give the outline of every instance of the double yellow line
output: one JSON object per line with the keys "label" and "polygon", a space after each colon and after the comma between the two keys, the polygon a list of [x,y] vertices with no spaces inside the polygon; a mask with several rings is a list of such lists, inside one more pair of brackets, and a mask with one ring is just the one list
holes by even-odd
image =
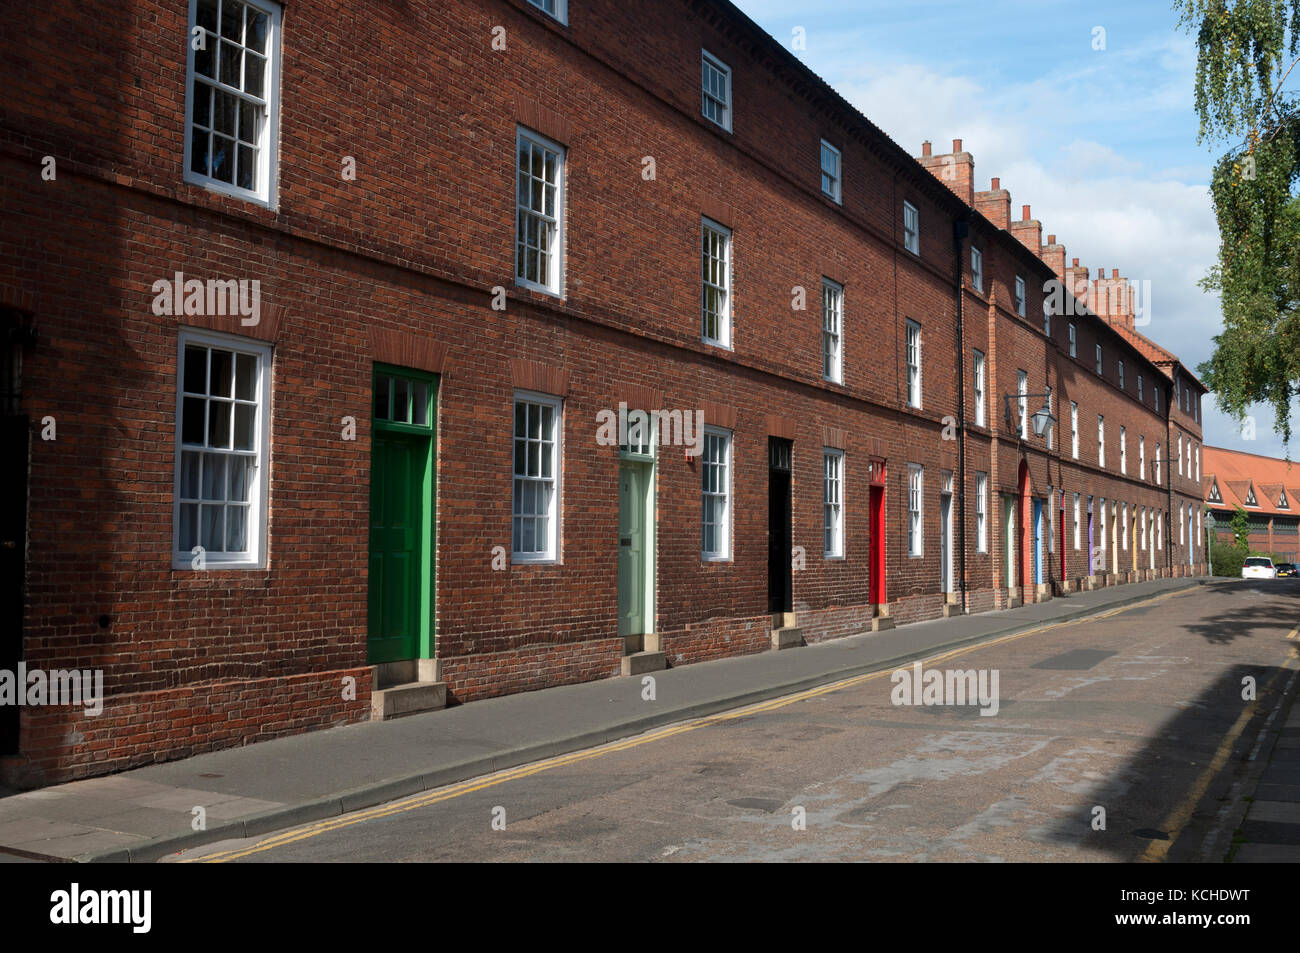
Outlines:
{"label": "double yellow line", "polygon": [[[1217,749],[1211,761],[1199,776],[1193,786],[1164,821],[1161,829],[1169,832],[1168,840],[1151,842],[1138,859],[1139,862],[1159,862],[1163,860],[1193,814],[1214,778],[1226,764],[1240,736],[1258,709],[1258,700],[1252,700],[1245,706],[1234,724]],[[1291,660],[1300,657],[1293,646],[1287,657],[1260,694],[1270,691],[1284,673],[1292,669]],[[1287,640],[1296,641],[1300,633],[1300,625],[1288,632]]]}
{"label": "double yellow line", "polygon": [[[234,848],[186,860],[181,862],[221,863],[235,860],[368,821],[392,816],[445,801],[547,771],[648,744],[691,731],[739,718],[776,710],[803,701],[838,691],[892,674],[896,667],[889,667],[727,712],[691,720],[629,739],[524,765],[419,795],[282,832],[245,847]],[[1081,618],[1049,624],[940,653],[922,660],[923,665],[933,664],[980,649],[984,649],[1063,627],[1101,620],[1132,609],[1197,590],[1189,589],[1159,595],[1147,600]]]}

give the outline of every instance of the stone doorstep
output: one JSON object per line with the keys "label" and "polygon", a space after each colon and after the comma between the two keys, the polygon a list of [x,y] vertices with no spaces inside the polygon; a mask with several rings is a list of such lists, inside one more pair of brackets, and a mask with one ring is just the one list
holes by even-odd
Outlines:
{"label": "stone doorstep", "polygon": [[413,682],[372,690],[371,699],[371,719],[376,721],[389,719],[415,713],[442,709],[446,707],[447,688],[445,682]]}
{"label": "stone doorstep", "polygon": [[804,646],[803,630],[795,625],[773,629],[771,633],[771,648],[776,651]]}
{"label": "stone doorstep", "polygon": [[621,675],[626,676],[634,676],[654,671],[667,670],[667,653],[662,651],[640,651],[621,657]]}

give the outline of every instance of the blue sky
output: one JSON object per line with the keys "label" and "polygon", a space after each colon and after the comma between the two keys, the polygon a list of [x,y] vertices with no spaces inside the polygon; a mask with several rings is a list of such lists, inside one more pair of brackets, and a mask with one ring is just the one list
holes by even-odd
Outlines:
{"label": "blue sky", "polygon": [[[1151,283],[1151,322],[1141,331],[1179,355],[1193,369],[1210,355],[1221,322],[1217,299],[1202,292],[1196,284],[1217,258],[1218,236],[1208,193],[1209,171],[1224,143],[1198,143],[1193,88],[1196,53],[1194,38],[1179,27],[1172,5],[1164,0],[1080,2],[1029,0],[859,2],[733,0],[749,17],[790,48],[796,27],[803,27],[807,49],[793,52],[910,153],[919,156],[922,140],[932,139],[936,152],[949,151],[956,137],[974,157],[977,189],[995,175],[1011,193],[1014,215],[1024,203],[1083,265]],[[1285,455],[1267,407],[1254,408],[1256,439],[1244,440],[1239,427],[1207,401],[1204,417],[1205,443],[1276,456]]]}

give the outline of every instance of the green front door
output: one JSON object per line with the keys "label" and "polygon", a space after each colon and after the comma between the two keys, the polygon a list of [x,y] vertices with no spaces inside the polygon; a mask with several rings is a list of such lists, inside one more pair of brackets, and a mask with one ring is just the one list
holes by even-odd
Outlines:
{"label": "green front door", "polygon": [[413,372],[377,368],[375,379],[375,410],[372,436],[369,534],[368,633],[368,663],[373,664],[432,657],[433,613],[433,533],[434,485],[433,423],[436,405],[436,381]]}
{"label": "green front door", "polygon": [[623,461],[620,466],[619,505],[618,587],[619,609],[619,636],[639,635],[648,633],[649,554],[648,507],[651,469],[650,465]]}

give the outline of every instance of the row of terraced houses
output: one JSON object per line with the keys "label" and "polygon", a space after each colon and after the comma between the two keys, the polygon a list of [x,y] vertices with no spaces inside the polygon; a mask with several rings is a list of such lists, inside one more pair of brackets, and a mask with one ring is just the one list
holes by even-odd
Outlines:
{"label": "row of terraced houses", "polygon": [[19,2],[25,42],[3,56],[7,95],[0,109],[0,317],[4,330],[4,477],[8,501],[1,531],[3,668],[102,670],[103,713],[67,705],[4,709],[3,765],[11,783],[40,784],[373,717],[807,643],[962,612],[987,611],[1134,580],[1201,573],[1201,385],[1186,366],[1140,333],[1145,303],[1118,270],[1083,268],[995,178],[986,189],[960,139],[946,153],[904,150],[726,0],[666,0],[653,8],[607,0],[452,0],[338,5],[317,0],[142,0]]}

